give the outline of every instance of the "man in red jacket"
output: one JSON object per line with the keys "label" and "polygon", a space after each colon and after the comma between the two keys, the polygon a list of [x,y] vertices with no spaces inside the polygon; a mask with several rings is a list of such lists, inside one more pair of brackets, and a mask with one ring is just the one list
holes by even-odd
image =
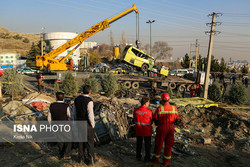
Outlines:
{"label": "man in red jacket", "polygon": [[144,160],[145,162],[149,162],[150,160],[151,144],[152,126],[151,127],[152,121],[152,112],[149,108],[148,110],[149,102],[149,98],[145,97],[143,97],[141,101],[141,105],[139,108],[135,108],[133,115],[134,115],[134,119],[136,126],[135,125],[136,131],[137,140],[136,147],[136,159],[140,161],[142,157],[141,152],[143,139],[144,139],[145,147],[145,156]]}
{"label": "man in red jacket", "polygon": [[178,117],[178,112],[176,107],[169,104],[170,97],[168,93],[163,93],[161,97],[162,101],[162,105],[159,106],[156,110],[153,117],[154,120],[156,125],[158,126],[156,130],[155,147],[153,157],[153,159],[152,159],[154,163],[159,163],[159,159],[161,154],[161,149],[164,141],[165,143],[164,153],[163,160],[163,164],[167,166],[169,164],[171,157],[171,150],[174,144],[174,123],[175,121]]}

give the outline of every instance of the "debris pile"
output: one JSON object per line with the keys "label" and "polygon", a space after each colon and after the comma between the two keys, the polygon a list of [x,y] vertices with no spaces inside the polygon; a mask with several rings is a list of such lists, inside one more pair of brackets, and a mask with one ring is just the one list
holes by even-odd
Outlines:
{"label": "debris pile", "polygon": [[2,104],[2,115],[1,119],[5,119],[3,118],[9,119],[22,121],[23,120],[33,120],[37,118],[37,117],[41,117],[44,116],[44,118],[47,116],[45,111],[47,111],[49,107],[50,103],[56,102],[55,101],[55,99],[49,96],[42,94],[40,94],[36,92],[28,95],[21,100],[22,101],[18,101],[16,100],[7,102]]}
{"label": "debris pile", "polygon": [[135,107],[134,106],[129,108],[129,107],[126,103],[124,104],[120,104],[117,100],[116,98],[113,99],[109,101],[105,101],[95,105],[95,117],[96,125],[95,129],[96,135],[96,143],[99,144],[106,144],[110,142],[111,141],[115,141],[125,139],[127,139],[129,134],[129,130],[132,124],[132,120],[128,116],[130,112],[130,110]]}
{"label": "debris pile", "polygon": [[223,149],[227,149],[234,147],[240,149],[244,149],[248,150],[250,141],[249,138],[249,122],[242,119],[228,110],[222,108],[216,107],[211,107],[206,109],[204,108],[197,108],[191,105],[186,105],[188,106],[178,108],[179,114],[180,114],[180,118],[177,123],[176,130],[177,132],[176,139],[187,140],[190,142],[193,142],[207,144],[214,144],[219,147]]}

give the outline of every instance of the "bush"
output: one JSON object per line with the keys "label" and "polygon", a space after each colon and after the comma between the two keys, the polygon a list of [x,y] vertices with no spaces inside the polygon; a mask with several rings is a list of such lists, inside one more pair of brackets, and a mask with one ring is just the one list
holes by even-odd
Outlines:
{"label": "bush", "polygon": [[241,70],[242,74],[247,74],[248,72],[248,70],[246,66],[244,65],[242,69]]}
{"label": "bush", "polygon": [[23,40],[24,43],[29,43],[29,39],[25,38]]}
{"label": "bush", "polygon": [[85,78],[82,79],[83,83],[82,87],[86,85],[90,85],[91,87],[92,92],[93,94],[97,92],[98,92],[99,88],[98,90],[99,85],[98,80],[93,76],[89,76],[91,77]]}
{"label": "bush", "polygon": [[245,104],[248,100],[248,95],[247,90],[243,84],[241,83],[235,83],[237,84],[233,84],[229,92],[229,101],[233,103],[238,105],[243,104]]}
{"label": "bush", "polygon": [[72,74],[71,72],[67,72],[64,79],[62,83],[62,87],[61,87],[63,92],[67,95],[68,95],[72,96],[78,92],[78,88],[77,83],[75,78]]}
{"label": "bush", "polygon": [[218,101],[220,99],[222,91],[221,92],[220,85],[218,83],[214,82],[210,87],[209,85],[208,91],[208,95],[209,99],[213,100],[214,101]]}
{"label": "bush", "polygon": [[118,88],[118,85],[116,80],[116,76],[112,74],[106,74],[108,75],[104,75],[102,79],[102,83],[103,91],[107,94],[105,95],[109,96],[115,93],[115,92]]}
{"label": "bush", "polygon": [[14,35],[13,38],[19,40],[17,39],[22,39],[22,36],[21,36],[17,34],[18,35]]}
{"label": "bush", "polygon": [[169,87],[167,87],[166,91],[169,95],[171,99],[173,95],[173,92],[171,88]]}
{"label": "bush", "polygon": [[231,73],[236,73],[237,72],[235,68],[234,67],[231,71]]}
{"label": "bush", "polygon": [[22,84],[22,75],[17,73],[15,69],[6,69],[2,77],[3,78],[2,81],[5,82],[14,82],[14,84],[8,84],[4,83],[3,85],[3,89],[6,93],[7,94],[12,95],[12,91],[13,89],[13,94],[14,96],[19,95],[21,95],[22,94],[24,90],[24,86]]}
{"label": "bush", "polygon": [[53,93],[55,94],[60,91],[61,91],[61,90],[60,86],[61,88],[60,83],[56,82],[54,85],[54,89]]}
{"label": "bush", "polygon": [[8,34],[10,33],[0,33],[0,38],[6,39],[10,39],[12,37]]}

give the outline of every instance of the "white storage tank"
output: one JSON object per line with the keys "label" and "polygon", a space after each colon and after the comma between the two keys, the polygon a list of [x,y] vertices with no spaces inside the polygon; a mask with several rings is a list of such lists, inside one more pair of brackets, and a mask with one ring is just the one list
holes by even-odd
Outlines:
{"label": "white storage tank", "polygon": [[[48,41],[50,42],[52,49],[55,49],[64,44],[78,35],[77,33],[69,32],[51,32],[49,33],[45,33],[44,36],[44,40],[46,44],[47,45],[48,45]],[[75,50],[70,56],[72,58],[74,66],[78,66],[80,59],[80,52],[79,48]],[[54,58],[57,59],[60,57],[65,57],[76,45],[74,46],[60,54],[56,57]]]}

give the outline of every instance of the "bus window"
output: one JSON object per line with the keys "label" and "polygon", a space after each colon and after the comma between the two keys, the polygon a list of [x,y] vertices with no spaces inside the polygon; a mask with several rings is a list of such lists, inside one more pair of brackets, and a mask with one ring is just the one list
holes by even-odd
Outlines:
{"label": "bus window", "polygon": [[136,56],[141,57],[139,56],[140,52],[133,48],[132,47],[132,51]]}

